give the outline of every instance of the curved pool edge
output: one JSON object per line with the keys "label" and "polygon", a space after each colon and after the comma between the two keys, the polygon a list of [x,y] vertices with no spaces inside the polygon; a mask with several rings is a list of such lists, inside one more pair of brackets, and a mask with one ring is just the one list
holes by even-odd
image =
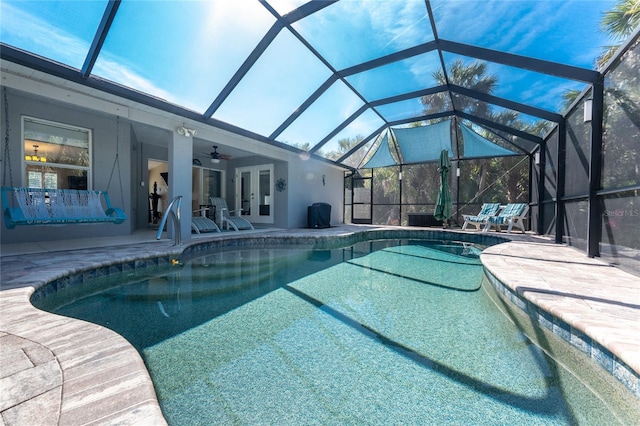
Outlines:
{"label": "curved pool edge", "polygon": [[[528,249],[523,242],[512,241],[487,248],[481,255],[485,276],[498,294],[506,301],[517,307],[537,325],[549,331],[583,353],[597,365],[624,385],[635,397],[640,399],[640,339],[636,330],[640,319],[640,305],[634,303],[640,295],[640,278],[595,259],[587,258],[583,253],[565,245],[545,245],[543,251],[533,243]],[[609,294],[605,295],[608,284]]]}
{"label": "curved pool edge", "polygon": [[[526,240],[531,237],[514,236],[510,237],[494,234],[385,227],[369,228],[357,227],[332,228],[327,234],[313,230],[276,231],[254,235],[227,235],[223,238],[210,238],[192,241],[181,247],[172,246],[169,241],[139,243],[121,247],[96,248],[89,256],[82,249],[56,253],[45,253],[20,257],[20,262],[33,262],[32,271],[27,267],[22,275],[10,275],[10,283],[3,283],[0,300],[0,337],[19,337],[43,346],[57,355],[69,349],[61,361],[81,363],[76,365],[60,363],[63,378],[61,384],[52,379],[55,390],[45,390],[45,385],[33,392],[14,396],[24,402],[0,408],[6,424],[30,424],[6,422],[10,410],[34,413],[33,406],[44,413],[43,409],[57,413],[59,424],[76,424],[140,421],[149,421],[154,424],[166,424],[161,412],[147,371],[137,351],[120,336],[102,327],[40,311],[31,304],[31,297],[41,297],[48,292],[80,283],[84,280],[128,269],[145,268],[151,265],[170,264],[171,260],[217,247],[240,246],[260,243],[293,242],[325,248],[334,245],[350,244],[361,241],[384,238],[429,238],[471,242],[484,245],[507,243],[512,238]],[[112,375],[105,379],[100,363],[123,359],[113,348],[122,349],[123,357],[131,359],[130,363],[117,363],[126,373],[122,379]],[[66,364],[73,367],[84,366],[86,370],[76,384],[84,383],[84,393],[70,387],[72,383],[67,383]],[[66,326],[73,332],[67,340],[57,332],[59,327]],[[83,409],[88,405],[103,406],[104,410],[98,413]],[[66,417],[73,409],[80,417],[73,419]],[[139,403],[131,404],[132,395],[141,396]],[[84,345],[90,341],[92,335],[101,336],[89,345]],[[55,392],[60,394],[60,401],[56,405]],[[29,328],[32,319],[36,325],[35,330]],[[121,380],[131,387],[119,387]],[[3,267],[7,264],[2,257]]]}
{"label": "curved pool edge", "polygon": [[[9,256],[2,256],[2,280],[0,292],[0,337],[4,351],[23,358],[34,345],[52,354],[44,380],[33,380],[41,375],[42,367],[31,359],[31,366],[7,378],[3,373],[3,388],[10,389],[0,401],[0,413],[6,425],[29,425],[42,422],[63,425],[133,423],[166,424],[148,372],[140,355],[123,337],[108,329],[79,320],[60,316],[39,310],[31,302],[64,288],[80,285],[85,281],[115,273],[171,264],[182,257],[221,247],[236,247],[271,243],[293,243],[324,248],[383,238],[407,238],[461,240],[485,245],[508,241],[501,236],[485,234],[459,233],[449,231],[390,227],[343,226],[322,231],[305,229],[289,231],[280,230],[255,234],[218,234],[202,239],[194,239],[181,246],[172,245],[169,240],[147,242],[116,246]],[[31,381],[28,389],[10,378],[13,378]]]}
{"label": "curved pool edge", "polygon": [[[11,425],[53,424],[66,425],[76,425],[92,423],[131,424],[141,421],[159,425],[166,424],[158,403],[154,387],[140,354],[119,334],[98,325],[41,311],[29,302],[35,287],[3,291],[0,301],[2,316],[0,323],[0,341],[6,356],[28,366],[15,374],[7,377],[7,368],[3,368],[2,383],[3,393],[1,411],[4,424]],[[8,322],[6,316],[12,316]]]}

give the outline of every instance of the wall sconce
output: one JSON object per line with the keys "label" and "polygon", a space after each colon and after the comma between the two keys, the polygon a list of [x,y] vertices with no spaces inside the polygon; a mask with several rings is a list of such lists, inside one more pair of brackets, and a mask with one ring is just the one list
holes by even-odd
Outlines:
{"label": "wall sconce", "polygon": [[461,173],[461,170],[458,166],[458,168],[456,168],[456,177],[460,177]]}
{"label": "wall sconce", "polygon": [[593,102],[593,98],[589,98],[585,100],[584,105],[584,114],[583,119],[584,123],[587,123],[592,121]]}
{"label": "wall sconce", "polygon": [[398,176],[399,181],[402,181],[402,172],[400,172],[399,171]]}
{"label": "wall sconce", "polygon": [[190,129],[183,126],[176,128],[177,133],[183,136],[188,137],[194,137],[197,133],[198,132],[194,129]]}
{"label": "wall sconce", "polygon": [[534,163],[535,165],[539,165],[540,163],[540,153],[539,151],[534,153]]}
{"label": "wall sconce", "polygon": [[45,156],[38,156],[38,151],[39,145],[33,145],[34,153],[34,155],[25,155],[24,159],[27,161],[43,162],[47,162],[47,160]]}

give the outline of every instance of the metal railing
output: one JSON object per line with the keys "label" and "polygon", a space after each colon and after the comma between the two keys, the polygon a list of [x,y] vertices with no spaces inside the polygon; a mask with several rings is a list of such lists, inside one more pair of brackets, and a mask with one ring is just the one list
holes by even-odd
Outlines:
{"label": "metal railing", "polygon": [[164,213],[161,220],[156,237],[157,241],[161,239],[162,233],[168,217],[170,213],[172,218],[173,221],[175,237],[175,241],[174,245],[181,245],[181,225],[180,221],[181,215],[181,208],[182,196],[177,196],[172,199]]}

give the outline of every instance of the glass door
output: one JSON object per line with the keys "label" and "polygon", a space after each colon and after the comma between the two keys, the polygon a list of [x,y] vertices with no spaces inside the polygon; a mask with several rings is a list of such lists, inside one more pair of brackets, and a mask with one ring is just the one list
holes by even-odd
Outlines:
{"label": "glass door", "polygon": [[193,187],[192,200],[192,209],[195,214],[207,216],[213,219],[214,212],[210,201],[210,197],[224,197],[224,188],[223,183],[225,178],[224,171],[211,169],[200,167],[192,167],[192,183]]}
{"label": "glass door", "polygon": [[243,217],[251,222],[258,223],[273,223],[273,164],[266,165],[236,168],[236,209],[241,207]]}

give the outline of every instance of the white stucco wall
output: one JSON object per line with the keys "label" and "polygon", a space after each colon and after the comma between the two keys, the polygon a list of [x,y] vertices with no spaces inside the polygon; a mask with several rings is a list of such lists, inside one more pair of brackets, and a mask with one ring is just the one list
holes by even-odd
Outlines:
{"label": "white stucco wall", "polygon": [[[82,93],[83,87],[64,82],[46,82],[56,78],[33,75],[36,80],[20,75],[7,73],[3,81],[7,86],[13,186],[23,186],[21,117],[25,115],[60,123],[91,129],[93,133],[92,188],[103,190],[107,188],[117,149],[119,161],[108,189],[112,204],[125,210],[128,219],[123,225],[105,224],[94,225],[36,226],[21,226],[12,230],[6,228],[3,221],[0,231],[1,244],[108,236],[129,235],[136,230],[148,227],[148,198],[152,182],[148,182],[146,165],[149,158],[165,161],[169,161],[169,142],[177,126],[184,124],[184,118],[105,94],[103,98]],[[332,207],[331,225],[343,223],[343,169],[324,161],[313,159],[304,159],[297,153],[211,126],[189,123],[198,127],[198,139],[235,147],[255,155],[231,161],[224,165],[227,172],[227,198],[233,200],[233,185],[229,183],[234,174],[235,167],[270,163],[274,163],[274,183],[283,178],[287,185],[284,191],[274,191],[274,228],[307,228],[307,206],[317,202],[329,203]],[[151,126],[156,130],[152,141],[139,137],[135,131],[140,125]],[[192,182],[189,172],[184,178]],[[188,239],[190,235],[183,235],[183,239]],[[8,163],[3,159],[3,168]],[[2,185],[11,185],[9,180]]]}
{"label": "white stucco wall", "polygon": [[289,203],[288,209],[289,221],[289,228],[307,227],[307,207],[318,202],[328,203],[332,206],[331,213],[331,226],[343,223],[343,181],[344,171],[325,162],[310,159],[289,162],[289,175],[287,188]]}

